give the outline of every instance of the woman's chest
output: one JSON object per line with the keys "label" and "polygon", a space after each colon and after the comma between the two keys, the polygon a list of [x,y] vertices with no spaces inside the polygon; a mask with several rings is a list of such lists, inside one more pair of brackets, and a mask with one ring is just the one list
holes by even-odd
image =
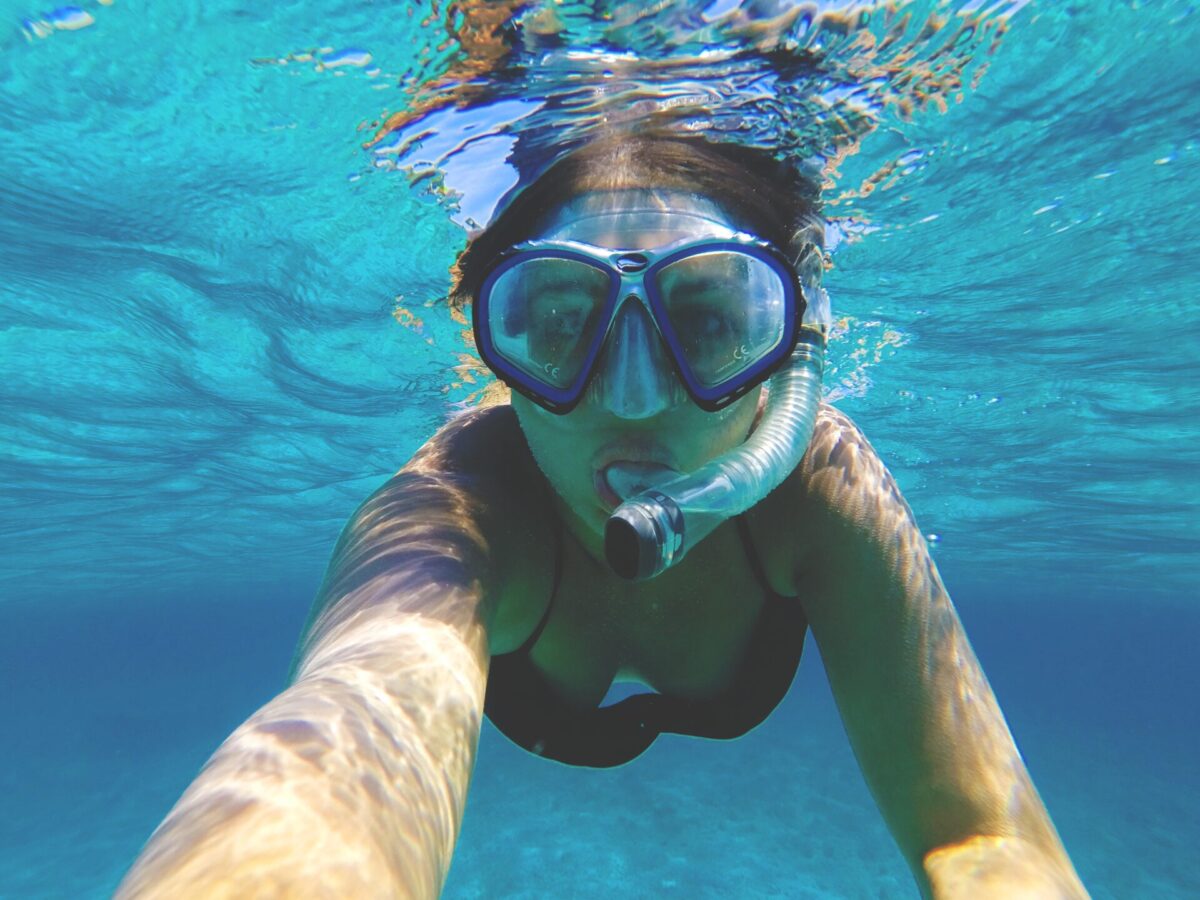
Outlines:
{"label": "woman's chest", "polygon": [[543,631],[530,656],[557,689],[578,703],[592,705],[600,702],[615,678],[639,680],[661,693],[690,698],[712,697],[728,688],[752,642],[767,595],[748,558],[744,542],[734,523],[725,523],[679,565],[649,582],[623,582],[589,557],[571,539],[566,539],[558,584]]}

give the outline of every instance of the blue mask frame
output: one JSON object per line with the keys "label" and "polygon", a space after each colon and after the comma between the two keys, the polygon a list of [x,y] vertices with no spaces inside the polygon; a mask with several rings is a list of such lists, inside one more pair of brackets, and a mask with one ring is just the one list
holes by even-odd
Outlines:
{"label": "blue mask frame", "polygon": [[[796,272],[783,255],[772,245],[750,235],[735,234],[728,238],[687,239],[656,250],[613,250],[580,242],[539,240],[522,243],[499,255],[488,268],[473,305],[473,328],[476,345],[485,364],[505,383],[552,413],[565,414],[579,404],[620,309],[631,297],[642,303],[669,352],[673,368],[691,399],[706,412],[722,409],[768,378],[789,357],[799,335],[806,302]],[[746,368],[718,385],[704,385],[692,372],[670,322],[655,278],[663,268],[688,256],[720,250],[733,250],[764,262],[779,276],[783,291],[783,335],[779,343]],[[541,381],[507,360],[497,350],[489,334],[491,292],[497,280],[515,265],[535,258],[568,258],[591,266],[608,276],[608,289],[599,317],[604,326],[597,328],[575,381],[562,389]]]}

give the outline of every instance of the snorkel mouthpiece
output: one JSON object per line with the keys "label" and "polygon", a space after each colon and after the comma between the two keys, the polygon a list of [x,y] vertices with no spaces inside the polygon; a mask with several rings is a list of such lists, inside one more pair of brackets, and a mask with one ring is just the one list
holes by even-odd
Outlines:
{"label": "snorkel mouthpiece", "polygon": [[653,488],[626,502],[608,519],[605,530],[605,546],[607,559],[616,573],[627,580],[643,580],[654,576],[672,564],[675,554],[681,548],[685,524],[679,507],[670,497]]}
{"label": "snorkel mouthpiece", "polygon": [[673,565],[723,521],[749,509],[778,487],[800,462],[810,442],[819,405],[824,364],[824,334],[815,328],[805,327],[786,367],[770,379],[767,405],[761,423],[744,443],[691,473],[673,475],[626,500],[610,515],[605,527],[605,550],[608,563],[619,576],[631,580],[651,579]]}

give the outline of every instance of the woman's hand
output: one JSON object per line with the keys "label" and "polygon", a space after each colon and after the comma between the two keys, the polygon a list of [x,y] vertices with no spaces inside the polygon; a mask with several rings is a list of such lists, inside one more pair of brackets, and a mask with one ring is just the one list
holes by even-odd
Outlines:
{"label": "woman's hand", "polygon": [[1061,900],[1079,900],[1088,896],[1072,870],[1064,870],[1058,860],[1048,857],[1036,847],[1019,838],[987,836],[977,836],[927,853],[922,863],[934,900]]}

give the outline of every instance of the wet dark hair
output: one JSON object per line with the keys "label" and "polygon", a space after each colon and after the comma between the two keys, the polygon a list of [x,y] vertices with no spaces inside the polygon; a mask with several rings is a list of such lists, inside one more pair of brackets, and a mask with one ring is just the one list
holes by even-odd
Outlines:
{"label": "wet dark hair", "polygon": [[702,195],[719,203],[738,223],[778,247],[793,260],[807,243],[820,249],[819,188],[814,182],[764,151],[726,143],[716,143],[699,138],[619,136],[595,140],[562,158],[520,193],[487,229],[475,237],[460,255],[454,267],[450,304],[459,310],[470,303],[492,260],[506,249],[529,238],[546,217],[564,203],[584,193],[625,189],[667,189]]}

